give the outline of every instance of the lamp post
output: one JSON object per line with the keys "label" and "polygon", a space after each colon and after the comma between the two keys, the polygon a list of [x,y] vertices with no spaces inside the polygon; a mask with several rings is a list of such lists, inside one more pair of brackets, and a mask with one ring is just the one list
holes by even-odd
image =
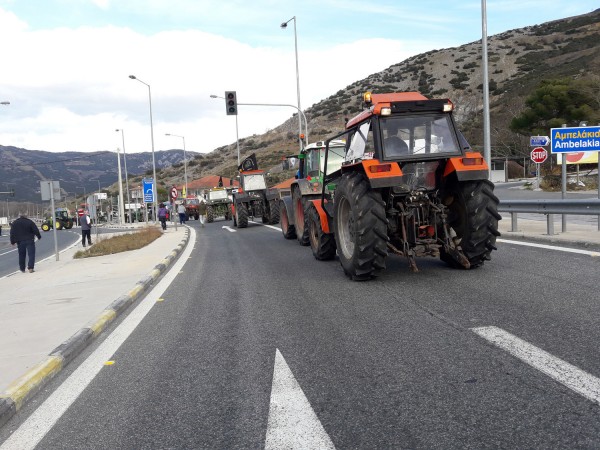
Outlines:
{"label": "lamp post", "polygon": [[484,158],[488,166],[488,179],[491,179],[491,154],[490,121],[489,98],[489,86],[488,63],[487,34],[487,25],[486,0],[482,0],[482,53],[483,89],[483,110],[484,138]]}
{"label": "lamp post", "polygon": [[119,225],[123,225],[124,221],[124,208],[122,179],[120,159],[120,150],[121,149],[117,148],[117,155],[118,177],[119,192],[118,197],[118,209]]}
{"label": "lamp post", "polygon": [[167,133],[164,135],[169,136],[182,138],[183,142],[184,164],[184,181],[185,191],[184,198],[187,197],[188,189],[187,168],[186,146],[185,145],[185,137],[183,136]]}
{"label": "lamp post", "polygon": [[[128,181],[128,176],[126,160],[126,156],[124,136],[124,130],[122,129],[117,129],[114,131],[119,132],[120,130],[122,137],[123,154],[125,174],[126,184],[127,201],[128,207],[128,220],[131,224],[132,222],[131,211],[130,193]],[[120,173],[120,168],[119,171]]]}
{"label": "lamp post", "polygon": [[[296,16],[294,16],[287,21],[282,23],[280,26],[282,29],[286,29],[289,22],[293,20],[294,22],[294,32],[295,52],[296,72],[297,96],[298,110],[301,110],[300,97],[299,69],[298,60],[297,32],[296,29]],[[301,124],[301,120],[299,116],[299,136],[300,152],[302,149],[302,141],[300,136],[302,133]]]}
{"label": "lamp post", "polygon": [[150,119],[151,135],[152,157],[153,171],[154,185],[153,200],[154,210],[153,219],[156,223],[156,213],[158,210],[157,203],[158,185],[158,181],[156,177],[155,159],[154,150],[153,124],[152,114],[152,110],[151,91],[150,85],[141,80],[134,75],[129,75],[130,79],[136,80],[148,87],[149,103]]}

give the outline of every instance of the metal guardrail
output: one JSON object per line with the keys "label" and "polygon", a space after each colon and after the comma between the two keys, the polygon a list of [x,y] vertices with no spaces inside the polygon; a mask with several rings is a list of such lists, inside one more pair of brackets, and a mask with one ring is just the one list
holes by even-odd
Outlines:
{"label": "metal guardrail", "polygon": [[[558,199],[554,200],[506,200],[500,201],[498,208],[498,212],[507,212],[511,213],[511,232],[517,232],[517,213],[526,213],[543,214],[547,216],[547,235],[554,235],[554,221],[553,214],[572,215],[598,215],[598,229],[600,232],[600,199]],[[563,227],[562,232],[566,232],[566,221],[563,221]]]}

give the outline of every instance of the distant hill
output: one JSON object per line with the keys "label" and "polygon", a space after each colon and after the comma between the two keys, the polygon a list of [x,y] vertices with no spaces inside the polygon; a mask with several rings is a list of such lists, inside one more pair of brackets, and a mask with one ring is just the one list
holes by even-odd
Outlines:
{"label": "distant hill", "polygon": [[[60,181],[61,189],[71,197],[75,194],[82,196],[84,191],[89,193],[98,190],[98,179],[102,189],[114,184],[117,180],[117,157],[116,152],[96,152],[92,153],[72,152],[64,152],[58,153],[23,149],[14,147],[0,146],[0,191],[15,189],[15,197],[9,200],[16,201],[41,202],[39,180],[55,180]],[[126,154],[129,182],[141,179],[144,174],[152,175],[152,156],[151,152]],[[155,151],[156,170],[176,167],[182,164],[183,156],[181,150]],[[189,158],[194,153],[187,152]],[[122,169],[124,174],[124,164],[122,159]]]}
{"label": "distant hill", "polygon": [[[511,119],[523,110],[526,97],[535,90],[541,80],[562,77],[589,78],[597,81],[599,110],[600,102],[600,9],[588,14],[507,31],[488,38],[492,157],[514,155],[528,157],[528,139],[510,131],[508,126]],[[482,97],[481,42],[477,41],[456,47],[426,52],[407,59],[349,85],[305,110],[311,142],[324,139],[344,129],[344,118],[350,118],[362,110],[362,94],[366,91],[378,92],[418,91],[431,98],[450,98],[456,107],[455,119],[472,146],[481,148],[483,143],[482,120],[483,101]],[[36,190],[41,177],[65,180],[66,191],[73,192],[83,183],[89,191],[97,187],[97,182],[89,181],[100,177],[102,185],[116,182],[114,153],[96,154],[30,152],[26,150],[0,146],[0,190],[4,180],[22,183]],[[298,123],[296,114],[282,124],[260,135],[239,139],[241,157],[256,153],[260,167],[269,171],[272,185],[293,175],[282,170],[281,159],[298,151],[297,130]],[[198,154],[188,162],[188,180],[211,174],[232,177],[237,173],[237,144],[233,142],[205,154]],[[159,188],[183,183],[181,152],[156,152]],[[152,167],[150,153],[128,155],[128,173],[141,175]],[[50,163],[60,157],[72,160]],[[368,58],[362,58],[362,64],[370,64]]]}

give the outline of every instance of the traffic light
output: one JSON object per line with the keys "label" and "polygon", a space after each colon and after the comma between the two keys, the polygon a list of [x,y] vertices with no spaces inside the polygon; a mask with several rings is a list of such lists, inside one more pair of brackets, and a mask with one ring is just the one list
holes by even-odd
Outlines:
{"label": "traffic light", "polygon": [[236,91],[226,91],[225,93],[226,107],[226,114],[229,115],[237,115],[237,104]]}

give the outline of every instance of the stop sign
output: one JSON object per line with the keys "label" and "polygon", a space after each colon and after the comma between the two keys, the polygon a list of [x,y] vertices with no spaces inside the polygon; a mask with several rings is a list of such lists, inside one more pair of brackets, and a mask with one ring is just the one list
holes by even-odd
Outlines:
{"label": "stop sign", "polygon": [[531,160],[535,163],[540,164],[547,160],[548,154],[547,150],[541,147],[535,147],[531,152]]}

